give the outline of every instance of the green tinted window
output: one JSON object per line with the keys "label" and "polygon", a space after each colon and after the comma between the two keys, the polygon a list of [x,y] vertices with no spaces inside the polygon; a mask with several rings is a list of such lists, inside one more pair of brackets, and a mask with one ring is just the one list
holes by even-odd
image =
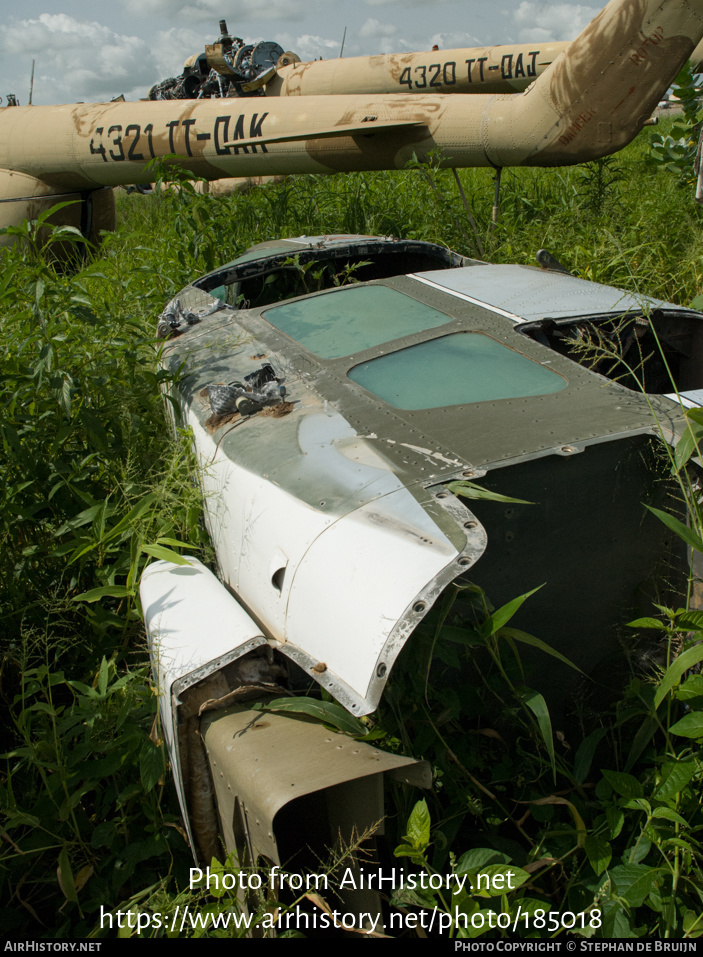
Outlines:
{"label": "green tinted window", "polygon": [[348,373],[351,379],[390,405],[400,409],[413,410],[435,408],[500,399],[515,398],[552,393],[563,389],[568,383],[560,375],[482,333],[457,333],[410,347],[356,366]]}
{"label": "green tinted window", "polygon": [[395,290],[382,286],[350,286],[322,295],[277,306],[264,312],[264,317],[274,326],[320,357],[330,359],[350,355],[405,336],[443,325],[452,318]]}

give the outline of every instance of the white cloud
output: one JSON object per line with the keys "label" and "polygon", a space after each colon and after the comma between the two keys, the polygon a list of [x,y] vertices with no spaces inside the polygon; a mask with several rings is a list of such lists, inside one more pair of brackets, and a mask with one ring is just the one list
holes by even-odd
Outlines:
{"label": "white cloud", "polygon": [[472,34],[460,31],[435,33],[429,40],[430,47],[436,45],[442,50],[481,46],[485,45]]}
{"label": "white cloud", "polygon": [[154,48],[154,54],[155,74],[161,79],[179,75],[182,71],[184,61],[192,55],[203,52],[205,43],[213,41],[203,36],[202,32],[189,29],[174,27],[168,30],[157,33]]}
{"label": "white cloud", "polygon": [[518,42],[542,42],[556,40],[572,40],[579,34],[601,9],[578,4],[560,3],[552,4],[531,2],[531,0],[523,0],[513,15],[513,22],[518,31]]}
{"label": "white cloud", "polygon": [[144,95],[144,87],[153,83],[154,64],[148,47],[139,37],[120,34],[97,22],[77,20],[65,14],[41,14],[35,19],[11,22],[0,27],[0,52],[13,55],[20,48],[26,57],[36,57],[37,71],[35,79],[35,102],[40,102],[47,93],[54,101],[95,100],[112,97],[120,93]]}
{"label": "white cloud", "polygon": [[140,17],[160,17],[165,21],[177,18],[193,23],[208,25],[215,39],[220,18],[226,18],[229,31],[235,35],[242,35],[241,23],[252,20],[294,21],[303,19],[307,9],[302,0],[239,0],[234,12],[221,0],[122,0],[122,4],[128,14]]}
{"label": "white cloud", "polygon": [[376,19],[369,17],[361,27],[358,34],[360,38],[364,39],[369,38],[377,38],[390,37],[395,35],[398,28],[391,24],[382,24]]}
{"label": "white cloud", "polygon": [[[333,39],[311,34],[304,34],[296,37],[291,34],[282,33],[276,33],[276,40],[285,49],[293,52],[298,55],[304,63],[319,58],[331,58],[339,55],[342,39],[343,29],[339,37]],[[345,46],[345,53],[348,49],[349,34]]]}
{"label": "white cloud", "polygon": [[142,43],[137,37],[125,37],[98,23],[75,19],[65,14],[53,14],[41,13],[38,18],[13,22],[0,28],[0,51],[13,54],[19,48],[28,53],[52,52],[73,49],[78,41],[99,44],[114,42],[115,40]]}
{"label": "white cloud", "polygon": [[[412,7],[428,7],[430,4],[430,0],[363,0],[368,6],[397,6],[405,8]],[[451,3],[453,0],[435,0],[430,6],[436,6],[442,3]]]}

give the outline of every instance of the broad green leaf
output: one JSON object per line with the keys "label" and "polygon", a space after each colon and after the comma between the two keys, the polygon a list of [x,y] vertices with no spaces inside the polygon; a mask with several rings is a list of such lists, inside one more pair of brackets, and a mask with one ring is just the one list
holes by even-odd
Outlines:
{"label": "broad green leaf", "polygon": [[405,837],[416,851],[424,851],[428,846],[430,842],[430,829],[431,823],[429,810],[426,801],[423,799],[416,803],[412,811],[408,820]]}
{"label": "broad green leaf", "polygon": [[168,537],[159,537],[157,540],[157,544],[169,545],[173,547],[182,548],[191,548],[192,546],[187,543],[182,542],[176,539]]}
{"label": "broad green leaf", "polygon": [[62,892],[66,899],[74,903],[78,903],[78,900],[73,873],[71,867],[67,849],[64,845],[59,855],[57,874],[59,884]]}
{"label": "broad green leaf", "polygon": [[154,745],[150,740],[141,749],[139,765],[141,783],[146,793],[150,792],[156,785],[164,772],[164,758],[163,749]]}
{"label": "broad green leaf", "polygon": [[395,857],[403,857],[418,858],[418,851],[414,847],[409,844],[403,844],[396,847],[393,852]]}
{"label": "broad green leaf", "polygon": [[703,737],[703,712],[695,712],[686,715],[669,729],[671,733],[688,738],[698,738]]}
{"label": "broad green leaf", "polygon": [[677,630],[694,631],[699,631],[703,630],[703,611],[687,609],[676,615],[676,624]]}
{"label": "broad green leaf", "polygon": [[667,527],[681,538],[686,543],[699,552],[703,552],[703,541],[696,532],[668,513],[645,504],[646,508],[660,519]]}
{"label": "broad green leaf", "polygon": [[61,708],[57,711],[49,702],[39,701],[26,708],[27,712],[36,712],[45,713],[53,716],[61,714]]}
{"label": "broad green leaf", "polygon": [[672,472],[678,472],[688,461],[694,453],[700,454],[700,443],[703,438],[703,427],[696,423],[689,422],[689,424],[675,448],[674,466]]}
{"label": "broad green leaf", "polygon": [[675,693],[676,699],[684,701],[691,701],[694,699],[703,697],[703,675],[699,674],[694,674],[687,679],[684,683],[679,686]]}
{"label": "broad green leaf", "polygon": [[657,708],[674,685],[678,684],[683,673],[691,668],[700,661],[703,660],[703,644],[698,644],[693,646],[678,656],[667,669],[663,677],[654,699],[654,708]]}
{"label": "broad green leaf", "polygon": [[531,878],[531,874],[514,865],[492,864],[484,867],[476,874],[476,878],[473,884],[472,891],[475,896],[486,897],[500,896],[518,888]]}
{"label": "broad green leaf", "polygon": [[628,938],[633,938],[637,936],[631,925],[628,912],[624,904],[620,901],[608,900],[600,908],[602,923],[597,933],[608,940]]}
{"label": "broad green leaf", "polygon": [[521,606],[529,597],[537,592],[544,585],[541,585],[536,588],[516,598],[504,605],[493,613],[489,618],[490,626],[489,634],[494,634],[500,629],[504,627],[510,619],[514,616]]}
{"label": "broad green leaf", "polygon": [[476,647],[485,645],[485,640],[472,629],[454,626],[442,625],[439,637],[440,642],[451,642],[464,645],[471,647]]}
{"label": "broad green leaf", "polygon": [[681,825],[687,828],[688,822],[683,817],[671,808],[663,807],[658,807],[654,809],[653,814],[652,813],[653,818],[661,818]]}
{"label": "broad green leaf", "polygon": [[596,876],[600,876],[608,867],[612,858],[612,853],[610,845],[607,841],[600,837],[592,834],[588,834],[584,842],[584,849]]}
{"label": "broad green leaf", "polygon": [[113,597],[118,598],[134,596],[134,590],[125,586],[114,585],[102,586],[76,596],[71,600],[76,601],[82,601],[88,603],[92,603],[104,597]]}
{"label": "broad green leaf", "polygon": [[667,625],[660,621],[660,620],[649,617],[643,617],[628,623],[625,627],[650,629],[667,630]]}
{"label": "broad green leaf", "polygon": [[661,841],[661,849],[667,851],[671,848],[678,848],[682,850],[687,854],[690,854],[691,850],[691,842],[677,837],[672,837]]}
{"label": "broad green leaf", "polygon": [[104,696],[106,692],[107,688],[109,673],[109,665],[105,657],[103,657],[101,663],[98,675],[98,690],[100,695]]}
{"label": "broad green leaf", "polygon": [[[464,892],[455,891],[452,900],[452,910],[470,916],[479,910],[480,906],[479,902],[468,895]],[[463,896],[459,897],[460,893]]]}
{"label": "broad green leaf", "polygon": [[639,864],[645,860],[651,850],[652,844],[651,840],[646,837],[642,837],[637,840],[635,844],[627,848],[622,856],[622,860],[627,864]]}
{"label": "broad green leaf", "polygon": [[509,860],[508,856],[501,852],[490,848],[475,848],[464,853],[456,864],[456,874],[462,874],[480,870],[484,865],[501,863],[508,864]]}
{"label": "broad green leaf", "polygon": [[643,792],[642,785],[636,778],[629,774],[608,770],[601,769],[601,772],[616,793],[627,799],[643,797]]}
{"label": "broad green leaf", "polygon": [[95,827],[92,833],[90,845],[94,848],[106,847],[110,848],[114,840],[118,833],[118,824],[111,822],[103,822]]}
{"label": "broad green leaf", "polygon": [[[393,891],[391,901],[392,906],[401,908],[416,907],[427,909],[433,909],[437,904],[437,900],[436,893],[430,889],[410,888],[406,886],[401,888],[397,888]],[[415,859],[419,859],[417,851],[414,854]]]}
{"label": "broad green leaf", "polygon": [[522,692],[522,699],[526,705],[536,717],[540,731],[548,752],[553,773],[554,780],[556,781],[556,768],[553,737],[552,730],[551,721],[548,708],[544,697],[539,693],[530,689],[524,689]]}
{"label": "broad green leaf", "polygon": [[110,530],[105,538],[105,542],[109,541],[117,536],[123,531],[128,528],[150,508],[153,504],[159,500],[159,495],[155,492],[151,492],[145,496]]}
{"label": "broad green leaf", "polygon": [[[495,912],[490,910],[477,911],[468,921],[461,920],[457,921],[455,935],[457,939],[476,939],[491,930],[491,920],[495,921]],[[482,920],[477,919],[481,916]]]}
{"label": "broad green leaf", "polygon": [[138,917],[139,913],[136,908],[132,908],[125,914],[121,923],[118,924],[117,939],[129,939],[135,934],[138,923]]}
{"label": "broad green leaf", "polygon": [[79,513],[71,519],[63,524],[54,534],[57,537],[69,531],[90,523],[94,520],[99,511],[104,507],[104,502],[89,508]]}
{"label": "broad green leaf", "polygon": [[625,818],[623,810],[618,806],[610,805],[605,808],[605,814],[609,829],[610,838],[614,839],[618,837],[624,825]]}
{"label": "broad green leaf", "polygon": [[58,816],[60,821],[67,821],[71,815],[72,810],[79,804],[87,791],[91,789],[92,785],[90,782],[86,782],[71,794],[66,796],[62,802],[60,807]]}
{"label": "broad green leaf", "polygon": [[648,816],[651,815],[651,806],[647,800],[643,798],[633,798],[624,802],[622,806],[627,809],[644,811]]}
{"label": "broad green leaf", "polygon": [[466,481],[455,481],[447,484],[447,489],[453,493],[469,499],[494,501],[506,503],[527,504],[533,504],[535,503],[517,498],[506,496],[483,488],[475,483]]}
{"label": "broad green leaf", "polygon": [[608,872],[617,889],[618,896],[625,899],[631,907],[639,907],[648,896],[660,872],[660,868],[655,868],[640,864],[626,864],[615,867]]}
{"label": "broad green leaf", "polygon": [[[24,812],[9,812],[9,816],[5,820],[5,826],[7,830],[23,825],[34,828],[41,827],[41,822],[38,817]],[[10,752],[12,753],[0,755],[5,759],[13,756],[19,752]]]}
{"label": "broad green leaf", "polygon": [[80,694],[89,698],[95,698],[97,694],[96,690],[89,686],[77,680],[70,680],[66,683],[80,693]]}
{"label": "broad green leaf", "polygon": [[191,563],[181,555],[165,547],[155,544],[150,545],[142,545],[141,550],[152,557],[169,562],[173,564],[184,566],[190,566]]}
{"label": "broad green leaf", "polygon": [[325,702],[317,699],[302,697],[279,698],[254,704],[252,708],[258,710],[279,712],[293,714],[306,715],[332,726],[345,733],[356,736],[365,736],[368,730],[366,726],[354,716],[349,714],[342,706],[334,702]]}
{"label": "broad green leaf", "polygon": [[656,800],[663,801],[673,800],[683,790],[693,777],[696,771],[696,764],[694,760],[671,762],[663,765],[661,769],[661,781],[653,796]]}
{"label": "broad green leaf", "polygon": [[634,737],[632,743],[625,766],[625,771],[628,772],[632,769],[642,753],[649,743],[659,727],[659,723],[655,714],[647,714],[643,720]]}
{"label": "broad green leaf", "polygon": [[691,910],[687,910],[683,919],[683,928],[685,937],[690,939],[697,938],[703,935],[703,913],[697,913]]}
{"label": "broad green leaf", "polygon": [[545,642],[534,636],[520,630],[509,627],[504,627],[500,629],[500,636],[506,636],[523,643],[537,648],[557,659],[582,674],[581,669],[568,659]]}
{"label": "broad green leaf", "polygon": [[578,784],[584,783],[588,775],[597,746],[600,741],[606,734],[606,729],[601,728],[592,732],[582,741],[577,750],[574,760],[574,777]]}
{"label": "broad green leaf", "polygon": [[516,904],[519,905],[521,917],[517,926],[532,926],[530,921],[525,925],[523,919],[523,915],[534,915],[537,910],[549,911],[551,905],[546,901],[530,897],[521,897],[511,902],[511,913],[515,914],[517,910]]}

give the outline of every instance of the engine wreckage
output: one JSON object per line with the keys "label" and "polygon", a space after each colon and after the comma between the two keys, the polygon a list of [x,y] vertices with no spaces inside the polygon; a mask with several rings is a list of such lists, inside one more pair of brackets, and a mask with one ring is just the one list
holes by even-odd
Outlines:
{"label": "engine wreckage", "polygon": [[215,43],[206,45],[204,53],[191,56],[185,62],[183,72],[177,77],[168,78],[154,85],[149,92],[148,99],[153,100],[219,98],[242,96],[261,95],[265,84],[275,76],[277,63],[283,66],[300,60],[293,54],[285,54],[283,49],[277,42],[263,41],[253,44],[246,44],[242,38],[228,35],[226,21],[220,20],[221,37]]}

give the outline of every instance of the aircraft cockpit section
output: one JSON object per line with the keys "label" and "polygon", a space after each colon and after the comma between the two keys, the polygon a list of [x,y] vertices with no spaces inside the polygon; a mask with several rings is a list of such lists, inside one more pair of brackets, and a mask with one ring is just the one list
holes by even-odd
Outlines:
{"label": "aircraft cockpit section", "polygon": [[[284,825],[303,796],[291,788],[303,766],[311,789],[332,799],[337,786],[362,787],[357,758],[338,753],[344,741],[281,715],[259,774],[229,744],[260,715],[247,701],[320,689],[358,718],[379,705],[398,655],[413,655],[413,633],[454,583],[479,587],[499,606],[534,590],[516,617],[516,627],[539,636],[588,675],[606,661],[626,622],[647,612],[662,579],[676,596],[686,591],[689,571],[685,544],[644,505],[686,516],[672,494],[672,449],[686,427],[685,402],[676,402],[678,388],[696,397],[702,317],[699,313],[549,270],[481,263],[431,243],[348,235],[276,240],[259,245],[183,289],[158,318],[162,364],[176,374],[169,403],[191,435],[219,579],[192,558],[190,569],[159,561],[145,572],[142,593],[151,650],[163,694],[161,708],[184,811],[201,857],[207,858],[218,830],[231,850],[233,807],[244,807],[251,851],[277,862],[285,857]],[[543,669],[525,653],[531,683],[560,716],[575,692],[573,671],[557,662]],[[382,774],[424,777],[421,765],[395,768],[388,755],[372,750],[367,757],[378,775],[362,778],[369,820],[382,804]],[[201,827],[190,748],[213,768],[208,828]],[[308,768],[307,756],[322,745],[335,753],[339,766]],[[599,596],[581,616],[571,614],[583,594]],[[270,806],[271,781],[287,781],[274,808]],[[250,745],[260,755],[260,731]]]}

